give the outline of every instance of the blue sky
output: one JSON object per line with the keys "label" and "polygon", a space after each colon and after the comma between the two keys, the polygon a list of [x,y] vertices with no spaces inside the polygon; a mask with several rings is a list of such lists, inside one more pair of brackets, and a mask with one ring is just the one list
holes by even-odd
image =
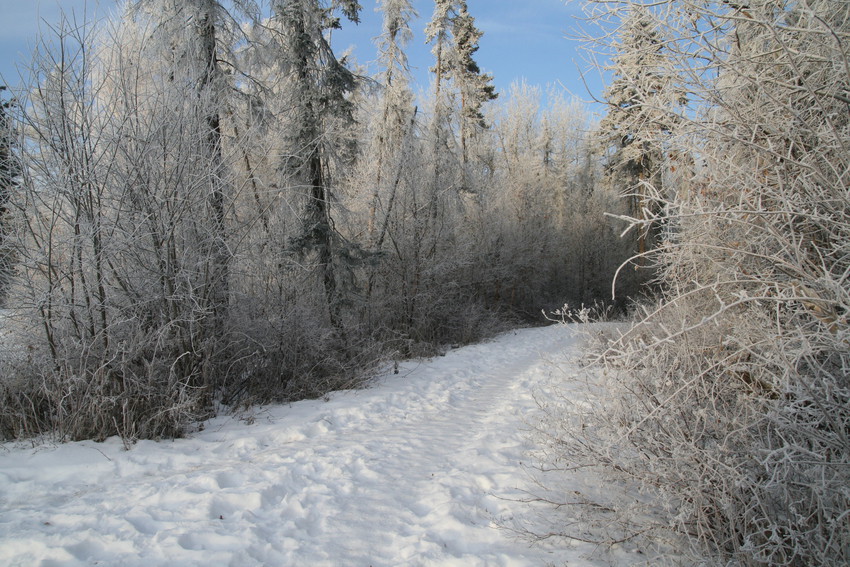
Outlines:
{"label": "blue sky", "polygon": [[[601,84],[597,72],[590,70],[576,41],[566,37],[579,23],[576,17],[582,14],[579,0],[467,0],[470,13],[475,17],[477,26],[484,31],[477,60],[483,70],[494,75],[497,90],[505,92],[512,82],[523,79],[546,90],[547,84],[582,99],[590,99],[579,72],[584,70],[593,95],[600,96]],[[0,74],[10,85],[18,82],[17,63],[26,62],[40,26],[58,21],[59,10],[105,14],[116,2],[110,0],[0,0]],[[334,38],[335,50],[341,51],[348,46],[354,46],[357,61],[366,66],[375,60],[374,38],[380,34],[381,19],[375,8],[376,0],[359,0],[363,8],[360,25],[347,24]],[[428,69],[432,64],[429,46],[425,45],[423,29],[433,11],[433,0],[414,0],[414,6],[419,13],[419,19],[412,23],[415,36],[409,47],[408,53],[418,87],[426,88],[428,84]],[[373,63],[370,71],[377,70]]]}

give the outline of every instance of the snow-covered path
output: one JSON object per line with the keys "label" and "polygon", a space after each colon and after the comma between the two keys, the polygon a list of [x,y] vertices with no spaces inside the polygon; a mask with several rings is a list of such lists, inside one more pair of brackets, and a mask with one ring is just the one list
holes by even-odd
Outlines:
{"label": "snow-covered path", "polygon": [[217,418],[192,438],[168,442],[141,442],[126,452],[115,438],[101,444],[86,442],[32,449],[0,447],[0,565],[93,565],[372,566],[429,565],[442,566],[597,565],[582,556],[588,549],[532,547],[498,527],[500,520],[523,514],[528,506],[518,501],[529,482],[521,466],[529,447],[523,420],[536,408],[532,395],[556,373],[550,361],[570,356],[576,345],[568,328],[555,326],[511,332],[491,342],[456,350],[433,360],[401,363],[398,374],[379,378],[371,388],[334,394],[329,401],[311,401],[259,410],[251,421]]}

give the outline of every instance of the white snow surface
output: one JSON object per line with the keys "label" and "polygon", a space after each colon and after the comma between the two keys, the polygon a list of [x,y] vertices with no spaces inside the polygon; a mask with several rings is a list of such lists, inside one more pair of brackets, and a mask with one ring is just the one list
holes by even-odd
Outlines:
{"label": "white snow surface", "polygon": [[[568,326],[511,331],[490,342],[449,351],[444,357],[399,363],[399,373],[377,377],[369,388],[335,393],[326,399],[255,409],[250,419],[232,416],[216,418],[188,438],[166,442],[140,441],[127,451],[119,439],[32,447],[10,444],[0,447],[0,565],[45,567],[65,565],[180,566],[480,566],[607,565],[592,545],[563,541],[532,545],[504,527],[527,515],[532,505],[521,501],[533,487],[525,466],[532,446],[526,423],[537,407],[534,398],[555,381],[569,380],[562,367],[577,353],[577,342]],[[615,564],[629,564],[639,559],[624,551]]]}

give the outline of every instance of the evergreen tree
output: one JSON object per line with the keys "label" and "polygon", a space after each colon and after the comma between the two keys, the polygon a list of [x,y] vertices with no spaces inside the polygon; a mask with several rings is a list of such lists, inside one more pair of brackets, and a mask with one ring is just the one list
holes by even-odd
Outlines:
{"label": "evergreen tree", "polygon": [[435,60],[431,71],[434,75],[433,115],[430,122],[431,168],[431,177],[428,184],[430,193],[428,209],[431,220],[435,221],[438,214],[438,199],[445,169],[454,169],[445,167],[441,162],[452,158],[449,143],[450,129],[450,105],[447,98],[445,85],[450,78],[448,70],[452,58],[450,29],[455,7],[455,0],[435,0],[435,8],[431,19],[425,28],[426,42],[433,44],[432,51]]}
{"label": "evergreen tree", "polygon": [[497,99],[492,75],[482,73],[473,56],[479,50],[479,42],[484,33],[474,26],[475,20],[469,13],[466,0],[435,0],[435,9],[431,20],[426,27],[426,42],[434,44],[432,51],[435,57],[435,64],[431,71],[435,74],[435,118],[438,122],[449,121],[449,102],[445,100],[447,83],[451,82],[460,99],[459,126],[461,162],[465,170],[469,160],[469,142],[476,133],[487,126],[482,111],[484,103]]}
{"label": "evergreen tree", "polygon": [[[10,232],[11,214],[9,208],[9,203],[16,185],[20,169],[14,151],[14,131],[9,113],[12,103],[8,101],[0,101],[0,305],[4,304],[8,288],[13,271],[13,254],[10,239]],[[5,86],[0,85],[0,93],[6,90]]]}
{"label": "evergreen tree", "polygon": [[449,44],[452,13],[456,0],[435,0],[435,8],[431,19],[425,27],[426,43],[433,43],[432,52],[436,61],[431,70],[435,76],[435,99],[439,100],[441,96],[444,77],[446,70],[446,62],[449,56]]}
{"label": "evergreen tree", "polygon": [[474,18],[469,14],[466,1],[462,0],[458,2],[458,11],[452,22],[454,45],[455,66],[452,73],[461,97],[460,114],[460,134],[461,160],[465,170],[469,162],[469,141],[482,129],[488,128],[482,110],[484,104],[497,98],[492,75],[482,73],[473,56],[479,50],[479,41],[484,34],[474,26]]}
{"label": "evergreen tree", "polygon": [[356,89],[355,76],[333,53],[325,32],[341,27],[340,18],[335,15],[337,5],[349,22],[358,23],[360,6],[355,0],[327,3],[317,0],[277,0],[273,6],[273,20],[280,30],[279,55],[289,91],[291,131],[287,139],[289,153],[282,167],[297,181],[308,188],[301,232],[292,242],[293,249],[300,254],[314,254],[319,277],[328,306],[330,321],[334,327],[340,328],[341,297],[338,287],[342,259],[347,253],[345,243],[334,227],[331,208],[333,198],[329,172],[331,157],[338,153],[339,146],[333,143],[335,128],[353,125],[353,105],[348,95]]}
{"label": "evergreen tree", "polygon": [[609,180],[620,189],[627,200],[629,214],[645,223],[638,231],[638,253],[646,253],[657,227],[649,228],[650,220],[659,213],[659,202],[656,196],[663,196],[664,141],[675,125],[670,108],[684,103],[684,97],[676,88],[674,75],[670,70],[665,56],[662,38],[650,13],[644,6],[632,6],[623,24],[619,39],[614,45],[616,53],[608,70],[613,71],[614,78],[605,91],[607,114],[600,123],[599,132],[603,151],[608,154],[607,169]]}

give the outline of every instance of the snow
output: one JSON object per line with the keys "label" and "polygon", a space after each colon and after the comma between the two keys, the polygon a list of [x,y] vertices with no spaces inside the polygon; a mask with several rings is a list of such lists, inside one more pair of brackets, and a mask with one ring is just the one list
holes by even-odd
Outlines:
{"label": "snow", "polygon": [[[607,565],[593,545],[562,541],[531,545],[506,528],[528,516],[532,505],[521,501],[532,487],[525,466],[531,446],[526,421],[536,411],[534,396],[564,378],[563,367],[576,354],[577,340],[567,326],[514,330],[490,342],[454,350],[432,360],[401,362],[398,374],[381,375],[368,389],[335,393],[326,399],[258,409],[249,416],[217,418],[189,438],[165,442],[141,441],[126,451],[119,439],[32,447],[10,445],[0,448],[0,565],[245,566],[473,566]],[[646,558],[623,553],[616,564],[628,564]]]}

